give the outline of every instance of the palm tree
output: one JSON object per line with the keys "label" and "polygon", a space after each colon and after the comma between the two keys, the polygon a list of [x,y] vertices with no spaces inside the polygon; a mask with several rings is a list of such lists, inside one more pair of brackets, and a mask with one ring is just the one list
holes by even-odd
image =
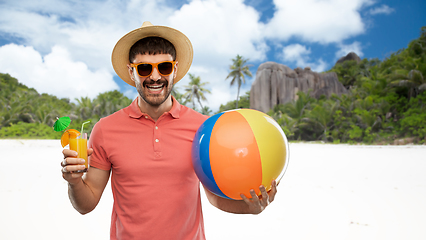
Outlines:
{"label": "palm tree", "polygon": [[184,99],[184,94],[180,93],[179,88],[174,85],[172,90],[171,94],[180,104],[185,105],[187,104],[187,102],[185,98]]}
{"label": "palm tree", "polygon": [[394,77],[395,80],[391,82],[391,86],[398,87],[403,87],[408,89],[408,99],[415,97],[421,92],[425,90],[426,90],[426,80],[423,76],[421,72],[422,71],[416,70],[414,69],[409,71],[402,69],[398,69]]}
{"label": "palm tree", "polygon": [[333,67],[331,71],[336,73],[338,75],[339,81],[343,84],[346,89],[351,89],[351,88],[356,82],[357,78],[361,75],[362,70],[361,72],[360,66],[356,61],[352,60],[349,61],[345,61],[342,63],[337,64]]}
{"label": "palm tree", "polygon": [[238,102],[240,89],[242,84],[245,83],[245,76],[252,77],[252,74],[249,69],[250,65],[246,65],[246,62],[250,59],[245,59],[241,56],[237,54],[236,58],[232,59],[233,63],[230,67],[231,72],[228,75],[225,80],[229,78],[232,78],[230,85],[233,86],[236,82],[238,85],[237,97],[236,102],[236,108],[238,108]]}
{"label": "palm tree", "polygon": [[100,119],[101,118],[105,117],[131,104],[132,100],[125,96],[120,92],[116,90],[112,91],[109,91],[104,93],[100,93],[93,101],[93,109],[94,107],[93,113],[97,115]]}
{"label": "palm tree", "polygon": [[289,126],[289,129],[292,129],[295,136],[295,139],[300,139],[302,133],[299,129],[302,119],[305,113],[310,107],[311,103],[312,103],[316,100],[310,96],[310,92],[306,93],[302,92],[298,92],[297,94],[299,98],[295,101],[289,102],[282,106],[282,112],[288,119],[287,123],[291,123],[293,125]]}
{"label": "palm tree", "polygon": [[[274,113],[270,116],[274,118],[274,119],[280,126],[283,130],[286,136],[289,140],[295,140],[295,133],[299,131],[297,121],[285,113],[278,109],[279,110],[274,109]],[[275,105],[278,106],[280,105]]]}
{"label": "palm tree", "polygon": [[191,80],[188,85],[184,86],[185,88],[185,92],[183,96],[186,100],[187,101],[192,101],[193,109],[197,108],[195,106],[195,100],[196,98],[202,110],[204,108],[201,102],[201,100],[207,101],[206,100],[205,93],[211,93],[209,90],[204,88],[204,86],[209,83],[207,82],[202,83],[200,77],[189,73],[190,80]]}
{"label": "palm tree", "polygon": [[3,125],[5,126],[9,126],[13,124],[15,124],[19,122],[28,122],[26,123],[35,122],[34,118],[32,113],[34,109],[30,103],[31,102],[26,102],[26,98],[21,98],[22,102],[18,99],[10,103],[7,107],[8,111],[7,112],[3,117]]}
{"label": "palm tree", "polygon": [[80,97],[80,99],[76,98],[77,103],[78,101],[76,112],[80,115],[79,117],[84,120],[84,119],[88,119],[92,117],[94,115],[95,111],[95,107],[92,101],[89,97]]}
{"label": "palm tree", "polygon": [[329,132],[333,125],[332,118],[335,112],[339,107],[341,103],[328,100],[321,103],[315,104],[311,110],[306,110],[305,118],[301,119],[307,124],[305,126],[314,130],[314,132],[318,131],[320,134],[319,138],[323,137],[321,138],[326,143],[329,136]]}
{"label": "palm tree", "polygon": [[201,113],[204,115],[211,116],[212,112],[212,111],[208,106],[204,106],[201,110]]}

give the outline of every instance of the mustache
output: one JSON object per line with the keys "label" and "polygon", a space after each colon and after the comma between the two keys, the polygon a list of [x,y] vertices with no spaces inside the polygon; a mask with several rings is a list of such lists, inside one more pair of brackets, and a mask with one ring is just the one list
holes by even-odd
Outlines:
{"label": "mustache", "polygon": [[142,85],[144,86],[142,87],[146,87],[146,85],[157,84],[164,84],[166,88],[169,84],[169,83],[165,78],[161,78],[161,79],[155,81],[151,79],[152,80],[144,81]]}

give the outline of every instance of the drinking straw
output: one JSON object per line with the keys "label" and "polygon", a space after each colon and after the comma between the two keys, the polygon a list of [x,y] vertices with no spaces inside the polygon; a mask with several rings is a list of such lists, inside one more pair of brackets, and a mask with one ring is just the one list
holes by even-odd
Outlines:
{"label": "drinking straw", "polygon": [[83,131],[84,125],[90,122],[90,121],[91,120],[87,121],[82,124],[81,131],[80,131],[82,135],[83,133]]}

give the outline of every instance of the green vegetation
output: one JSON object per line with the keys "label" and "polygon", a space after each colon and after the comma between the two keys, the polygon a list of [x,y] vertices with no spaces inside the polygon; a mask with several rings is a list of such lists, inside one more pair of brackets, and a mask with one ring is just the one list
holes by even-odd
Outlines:
{"label": "green vegetation", "polygon": [[344,143],[352,143],[361,142],[369,144],[374,143],[390,143],[399,138],[413,138],[415,143],[424,143],[426,138],[426,27],[423,27],[419,38],[410,42],[407,49],[400,50],[382,61],[375,59],[370,60],[364,59],[359,63],[348,61],[336,65],[330,71],[337,73],[339,80],[350,92],[340,96],[334,95],[328,99],[324,97],[317,100],[310,97],[309,93],[298,92],[299,97],[297,101],[275,106],[269,113],[282,127],[288,138],[292,140],[315,141],[320,140],[325,142]]}
{"label": "green vegetation", "polygon": [[62,132],[54,132],[52,127],[57,117],[65,116],[69,116],[72,120],[70,128],[79,129],[84,121],[91,120],[90,124],[85,125],[85,129],[90,132],[96,122],[101,118],[109,115],[120,109],[129,105],[131,100],[118,91],[112,91],[100,94],[93,100],[87,97],[76,99],[77,103],[73,103],[68,99],[59,99],[54,96],[46,94],[39,94],[35,89],[26,87],[8,74],[0,74],[0,138],[27,138],[50,139],[57,139],[61,137]]}
{"label": "green vegetation", "polygon": [[[377,59],[363,59],[360,63],[348,61],[336,65],[330,71],[336,72],[343,85],[348,89],[348,93],[340,96],[334,95],[328,98],[313,99],[309,93],[298,92],[298,101],[276,106],[269,113],[282,127],[289,140],[316,141],[339,143],[348,143],[385,144],[401,138],[413,138],[415,143],[425,143],[426,136],[426,27],[422,27],[420,38],[411,41],[406,49],[402,49],[382,61]],[[46,94],[39,94],[36,90],[25,86],[9,75],[0,73],[0,138],[21,138],[58,139],[61,134],[53,131],[52,127],[56,117],[69,116],[72,120],[70,128],[79,129],[84,121],[91,120],[86,129],[90,132],[95,123],[101,118],[129,105],[132,101],[117,90],[99,94],[94,100],[84,97],[72,102],[68,99],[62,99]],[[190,75],[191,81],[182,95],[175,88],[173,94],[180,103],[195,107],[199,106],[203,114],[212,115],[212,109],[201,104],[204,94],[209,92],[198,76]],[[246,92],[244,96],[219,107],[220,112],[240,107],[250,108],[250,93]],[[234,60],[235,74],[229,76],[240,85],[244,79],[243,71],[237,70],[236,60],[241,60],[239,66],[245,66],[246,60],[239,56]]]}
{"label": "green vegetation", "polygon": [[201,78],[190,73],[189,74],[190,80],[189,84],[185,86],[185,92],[183,95],[184,100],[185,98],[185,102],[190,102],[192,103],[192,107],[195,111],[196,107],[195,102],[196,99],[202,109],[204,109],[203,104],[202,106],[201,100],[207,101],[205,100],[207,100],[205,96],[206,93],[212,93],[207,89],[203,87],[209,83],[207,82],[201,82]]}
{"label": "green vegetation", "polygon": [[238,84],[237,97],[235,102],[236,106],[236,110],[238,108],[239,98],[239,96],[241,85],[245,83],[245,76],[252,77],[252,74],[249,69],[250,66],[246,64],[249,59],[244,59],[242,56],[238,55],[233,60],[232,58],[233,64],[229,67],[231,71],[226,78],[226,79],[230,78],[232,79],[230,85],[233,86],[234,84]]}
{"label": "green vegetation", "polygon": [[236,106],[239,106],[239,108],[250,108],[250,91],[249,91],[243,96],[240,97],[237,105],[236,100],[232,101],[229,102],[224,105],[222,103],[220,106],[218,113],[221,112],[230,110],[235,109]]}

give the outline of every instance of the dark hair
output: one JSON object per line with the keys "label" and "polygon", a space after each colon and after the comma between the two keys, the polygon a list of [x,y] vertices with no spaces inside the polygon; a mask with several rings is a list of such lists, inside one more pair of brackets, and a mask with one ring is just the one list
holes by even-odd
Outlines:
{"label": "dark hair", "polygon": [[141,54],[147,54],[151,55],[162,54],[169,54],[172,56],[173,60],[176,60],[176,51],[172,43],[167,40],[163,38],[157,37],[147,37],[138,41],[130,48],[129,55],[129,61],[132,63],[136,56],[136,55]]}

